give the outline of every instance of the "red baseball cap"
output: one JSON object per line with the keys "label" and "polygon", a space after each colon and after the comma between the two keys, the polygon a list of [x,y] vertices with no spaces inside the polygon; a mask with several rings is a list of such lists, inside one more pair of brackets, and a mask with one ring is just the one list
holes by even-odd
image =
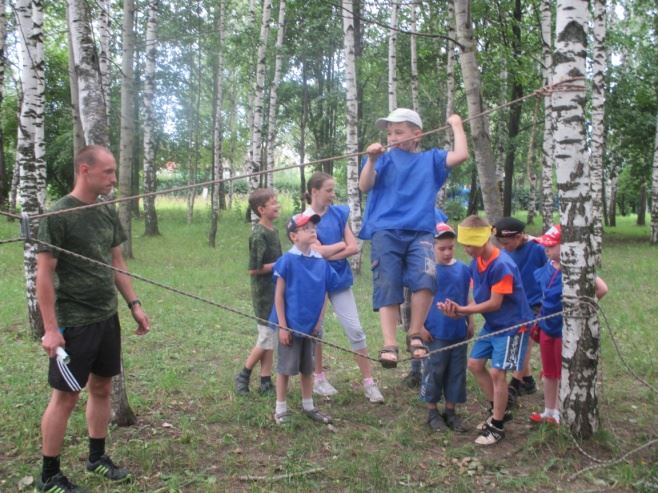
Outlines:
{"label": "red baseball cap", "polygon": [[311,215],[307,215],[300,213],[291,217],[287,224],[286,229],[288,233],[296,232],[298,228],[299,228],[305,225],[309,222],[316,224],[320,221],[321,217],[316,214]]}
{"label": "red baseball cap", "polygon": [[538,243],[546,247],[554,246],[560,244],[561,238],[561,227],[559,224],[553,226],[543,235],[534,239]]}
{"label": "red baseball cap", "polygon": [[435,232],[434,237],[435,239],[448,238],[456,238],[456,234],[454,230],[446,223],[437,223]]}

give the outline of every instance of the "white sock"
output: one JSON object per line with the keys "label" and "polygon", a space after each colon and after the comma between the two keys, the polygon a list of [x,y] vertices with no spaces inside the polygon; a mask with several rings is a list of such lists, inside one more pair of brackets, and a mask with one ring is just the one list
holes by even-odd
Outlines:
{"label": "white sock", "polygon": [[555,418],[558,422],[560,418],[560,413],[558,409],[549,409],[549,416]]}
{"label": "white sock", "polygon": [[551,411],[552,413],[552,409],[545,407],[543,413],[542,411],[541,416],[545,418],[548,417],[552,416]]}
{"label": "white sock", "polygon": [[312,396],[311,398],[307,399],[302,399],[302,406],[303,410],[308,411],[310,411],[314,409],[314,404]]}
{"label": "white sock", "polygon": [[370,385],[374,384],[374,380],[371,376],[370,378],[365,378],[363,379],[363,383],[364,387]]}
{"label": "white sock", "polygon": [[287,412],[287,402],[285,401],[278,401],[277,399],[275,409],[275,413],[279,415],[284,413]]}
{"label": "white sock", "polygon": [[314,373],[314,379],[317,381],[321,381],[326,379],[324,371],[319,373]]}

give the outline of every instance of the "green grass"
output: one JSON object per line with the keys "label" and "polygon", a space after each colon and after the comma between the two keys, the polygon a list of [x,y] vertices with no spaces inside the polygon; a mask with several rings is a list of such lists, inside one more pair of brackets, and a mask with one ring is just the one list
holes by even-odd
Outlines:
{"label": "green grass", "polygon": [[[289,426],[277,427],[271,419],[275,399],[254,394],[240,398],[233,393],[233,376],[240,369],[255,339],[255,323],[248,319],[135,280],[135,285],[153,324],[152,332],[144,338],[133,335],[134,324],[122,304],[120,312],[124,329],[124,363],[131,406],[138,416],[137,426],[111,429],[109,452],[134,472],[135,482],[117,487],[83,474],[87,446],[83,406],[75,410],[68,428],[62,462],[65,473],[94,492],[338,491],[481,491],[498,489],[511,491],[590,490],[606,486],[623,490],[651,491],[658,481],[656,449],[647,450],[614,467],[597,469],[569,483],[568,476],[591,463],[578,451],[564,429],[531,428],[524,419],[542,405],[540,395],[523,398],[505,441],[493,449],[477,449],[472,443],[475,433],[430,435],[424,426],[425,412],[414,393],[398,384],[408,368],[404,364],[395,370],[374,369],[386,399],[386,405],[369,405],[362,397],[358,373],[350,355],[329,348],[325,353],[329,376],[340,393],[333,399],[315,401],[335,418],[334,430],[315,425],[297,413]],[[191,225],[185,224],[185,211],[181,203],[158,199],[161,237],[142,237],[143,223],[133,223],[135,259],[128,262],[132,271],[251,314],[249,280],[246,274],[248,226],[243,221],[245,202],[221,216],[216,250],[207,247],[208,211],[200,206]],[[0,245],[0,344],[2,348],[0,390],[0,491],[18,491],[18,480],[38,474],[40,466],[39,420],[50,395],[46,381],[46,359],[37,342],[31,339],[27,325],[20,244]],[[602,304],[626,361],[641,377],[655,385],[658,314],[657,249],[647,245],[648,228],[634,227],[631,218],[618,218],[619,227],[606,232],[601,274],[611,289]],[[582,446],[591,454],[604,459],[612,458],[654,437],[658,424],[655,395],[636,382],[621,364],[606,328],[602,328],[600,407],[604,431]],[[355,290],[372,355],[382,342],[377,316],[370,309],[371,285],[367,267],[357,278]],[[472,427],[482,419],[484,402],[469,378],[469,401],[462,412]],[[344,347],[348,343],[332,314],[328,312],[326,338]],[[18,225],[1,220],[0,239],[18,236]],[[293,378],[289,403],[294,411],[300,406],[299,382]],[[273,476],[291,474],[290,479],[242,481],[240,476]],[[284,219],[291,211],[291,200],[284,200]],[[481,466],[470,473],[466,464],[474,461]],[[320,473],[302,474],[320,466]]]}

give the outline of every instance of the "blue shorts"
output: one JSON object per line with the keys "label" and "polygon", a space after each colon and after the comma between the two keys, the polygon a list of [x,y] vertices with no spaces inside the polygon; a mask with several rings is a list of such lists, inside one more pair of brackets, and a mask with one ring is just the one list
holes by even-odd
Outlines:
{"label": "blue shorts", "polygon": [[436,275],[435,258],[433,250],[433,237],[431,233],[406,230],[382,230],[374,233],[371,242],[371,264],[373,284],[373,307],[375,311],[383,306],[398,305],[403,302],[403,286],[407,287],[413,292],[423,289],[428,289],[434,294],[436,290]]}
{"label": "blue shorts", "polygon": [[[425,402],[430,403],[440,402],[443,396],[446,402],[457,403],[466,403],[466,377],[467,355],[467,344],[458,347],[434,354],[422,361],[422,377],[420,391],[420,399]],[[430,352],[462,341],[459,340],[444,340],[436,339],[428,344]]]}
{"label": "blue shorts", "polygon": [[[503,335],[490,337],[483,339],[477,340],[474,344],[471,351],[470,358],[475,359],[491,359],[491,367],[501,370],[508,371],[519,371],[522,369],[528,342],[528,331],[521,329],[516,334],[508,336]],[[478,335],[479,336],[492,333],[488,329],[483,328]]]}

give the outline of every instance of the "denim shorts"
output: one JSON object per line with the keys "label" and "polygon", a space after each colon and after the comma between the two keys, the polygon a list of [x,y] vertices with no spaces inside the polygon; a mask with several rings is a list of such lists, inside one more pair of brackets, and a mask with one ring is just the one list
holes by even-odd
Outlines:
{"label": "denim shorts", "polygon": [[[475,359],[491,359],[491,367],[501,370],[510,371],[519,371],[522,369],[528,342],[528,334],[530,333],[522,328],[516,334],[509,336],[504,335],[488,337],[484,339],[477,340],[474,344],[471,351],[470,358]],[[477,336],[479,336],[492,333],[484,327]]]}
{"label": "denim shorts", "polygon": [[431,233],[406,230],[383,230],[374,233],[371,242],[371,264],[373,283],[373,307],[375,311],[383,306],[398,305],[403,302],[403,286],[408,287],[413,293],[424,288],[436,293],[436,275],[435,258],[433,250],[433,237]]}
{"label": "denim shorts", "polygon": [[[429,403],[438,403],[443,398],[448,402],[457,404],[466,402],[466,378],[467,356],[467,345],[464,344],[455,348],[433,354],[422,361],[422,377],[420,391],[420,400]],[[460,340],[445,340],[436,339],[427,344],[431,352],[460,342]]]}

